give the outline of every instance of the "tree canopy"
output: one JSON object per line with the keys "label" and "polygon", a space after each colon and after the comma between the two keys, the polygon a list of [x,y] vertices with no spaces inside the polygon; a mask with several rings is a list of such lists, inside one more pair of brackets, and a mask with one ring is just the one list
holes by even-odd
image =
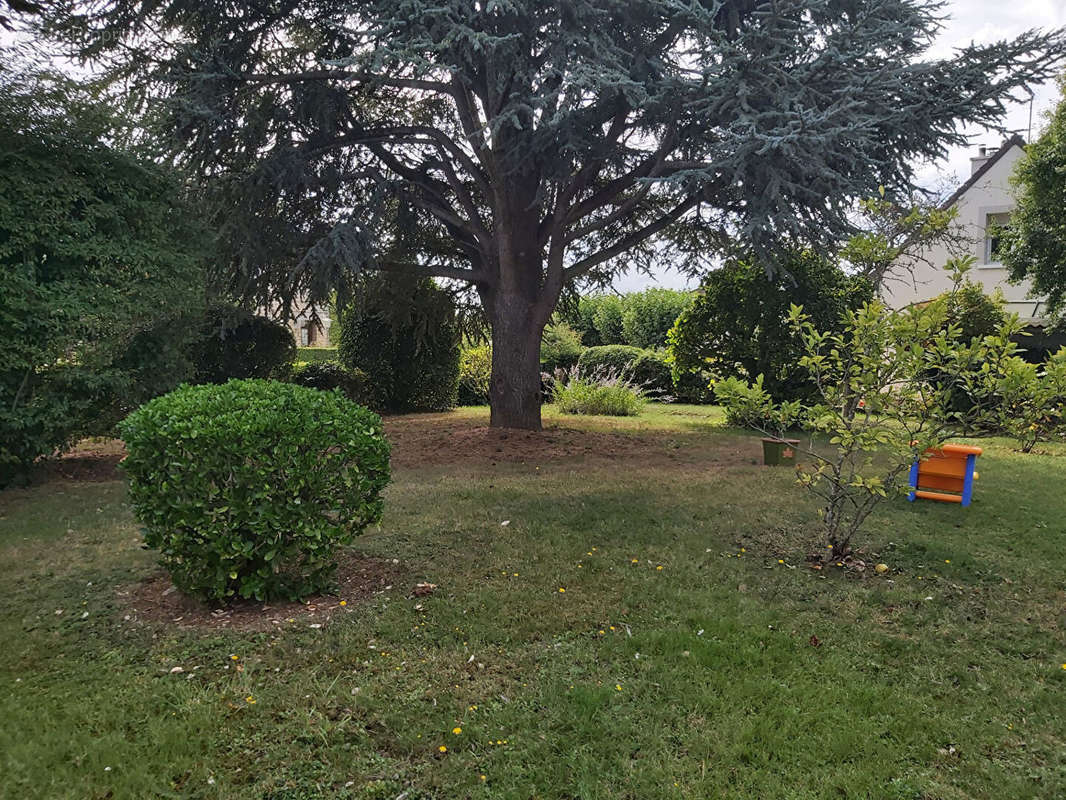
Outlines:
{"label": "tree canopy", "polygon": [[105,144],[111,130],[108,109],[79,87],[54,76],[8,71],[0,65],[0,487],[20,475],[34,459],[67,445],[73,437],[102,432],[133,405],[180,382],[182,357],[173,343],[181,341],[180,332],[171,332],[165,344],[150,334],[163,315],[188,309],[202,296],[202,271],[196,244],[204,238],[180,200],[181,185],[169,172]]}
{"label": "tree canopy", "polygon": [[1066,75],[1059,80],[1064,96],[1049,117],[1048,125],[1037,140],[1029,145],[1023,158],[1019,160],[1014,176],[1016,187],[1017,206],[1011,216],[1009,227],[1002,231],[1000,256],[1015,280],[1031,279],[1034,295],[1047,297],[1050,314],[1061,317],[1066,305]]}
{"label": "tree canopy", "polygon": [[475,288],[493,331],[492,424],[539,428],[539,338],[564,288],[579,281],[606,281],[622,267],[647,268],[661,258],[694,266],[728,236],[739,236],[764,249],[794,238],[826,247],[850,229],[852,202],[885,188],[897,195],[911,192],[914,162],[942,157],[948,146],[964,143],[961,124],[996,125],[1013,90],[1050,76],[1063,55],[1063,34],[1028,32],[1014,41],[968,46],[939,61],[925,55],[940,25],[941,4],[932,0],[693,0],[573,0],[551,4],[533,0],[345,0],[208,2],[117,0],[48,11],[41,30],[72,42],[81,56],[96,60],[133,98],[165,100],[153,106],[179,160],[204,176],[221,210],[217,227],[233,254],[230,287],[264,302],[322,296],[364,269],[406,272],[457,280]]}

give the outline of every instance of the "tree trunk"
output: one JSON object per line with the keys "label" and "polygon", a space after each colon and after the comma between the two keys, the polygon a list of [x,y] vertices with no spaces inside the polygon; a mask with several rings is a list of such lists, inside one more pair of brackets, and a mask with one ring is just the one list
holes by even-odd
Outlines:
{"label": "tree trunk", "polygon": [[530,303],[522,298],[497,296],[492,305],[492,363],[489,393],[491,409],[490,426],[522,429],[541,431],[541,405],[540,348],[543,326]]}

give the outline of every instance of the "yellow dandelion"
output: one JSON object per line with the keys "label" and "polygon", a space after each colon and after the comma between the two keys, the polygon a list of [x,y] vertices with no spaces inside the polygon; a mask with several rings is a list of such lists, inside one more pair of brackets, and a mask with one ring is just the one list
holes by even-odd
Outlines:
{"label": "yellow dandelion", "polygon": [[614,626],[609,626],[609,630],[614,631],[616,630],[616,627]]}
{"label": "yellow dandelion", "polygon": [[605,635],[605,631],[601,629],[601,630],[598,631],[598,635]]}
{"label": "yellow dandelion", "polygon": [[744,552],[746,552],[746,548],[743,548],[742,546],[741,550],[742,554]]}
{"label": "yellow dandelion", "polygon": [[446,753],[448,749],[445,745],[440,745],[437,750],[441,753]]}
{"label": "yellow dandelion", "polygon": [[481,774],[480,776],[480,780],[484,782],[485,781],[487,780],[487,776],[485,774]]}
{"label": "yellow dandelion", "polygon": [[950,559],[945,559],[945,564],[949,564],[951,563]]}
{"label": "yellow dandelion", "polygon": [[235,660],[233,661],[239,660],[239,656],[234,654],[230,656],[231,660]]}
{"label": "yellow dandelion", "polygon": [[341,600],[339,604],[341,606],[346,606],[347,604],[348,603],[344,600]]}
{"label": "yellow dandelion", "polygon": [[663,570],[663,566],[662,565],[658,565],[656,568],[657,571],[661,571]]}
{"label": "yellow dandelion", "polygon": [[1066,670],[1066,663],[1063,663],[1061,666],[1063,670]]}
{"label": "yellow dandelion", "polygon": [[247,704],[254,704],[257,702],[256,701],[252,695],[248,695],[245,699]]}
{"label": "yellow dandelion", "polygon": [[621,685],[617,683],[615,687],[616,691],[620,692],[623,690]]}
{"label": "yellow dandelion", "polygon": [[778,559],[778,563],[780,564],[784,564],[785,563],[783,559]]}
{"label": "yellow dandelion", "polygon": [[462,732],[462,728],[457,726],[452,729],[452,733],[455,735],[460,735]]}
{"label": "yellow dandelion", "polygon": [[639,563],[639,559],[635,558],[632,558],[631,561],[632,564],[637,564]]}
{"label": "yellow dandelion", "polygon": [[565,593],[565,588],[561,587],[558,590],[559,593]]}

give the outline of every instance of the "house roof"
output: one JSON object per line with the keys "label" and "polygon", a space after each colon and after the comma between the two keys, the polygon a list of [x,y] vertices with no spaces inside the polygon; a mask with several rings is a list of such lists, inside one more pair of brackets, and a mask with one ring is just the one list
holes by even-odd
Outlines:
{"label": "house roof", "polygon": [[980,168],[966,181],[940,206],[945,209],[949,208],[953,205],[986,174],[994,167],[996,163],[1012,149],[1015,145],[1024,149],[1026,145],[1025,141],[1020,135],[1016,134],[1004,141],[1003,145],[982,164]]}

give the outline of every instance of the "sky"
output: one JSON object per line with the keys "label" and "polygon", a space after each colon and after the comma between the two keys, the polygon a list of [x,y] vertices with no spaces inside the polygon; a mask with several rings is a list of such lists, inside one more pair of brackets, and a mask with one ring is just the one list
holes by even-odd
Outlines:
{"label": "sky", "polygon": [[[1066,27],[1066,0],[948,0],[944,12],[950,16],[929,55],[936,58],[948,57],[954,49],[974,42],[980,44],[1011,38],[1029,29]],[[919,185],[932,189],[959,185],[970,175],[970,158],[977,155],[977,148],[982,145],[995,149],[1003,140],[998,133],[977,128],[965,131],[972,141],[969,147],[953,148],[945,161],[916,165]],[[620,292],[636,291],[649,286],[664,286],[672,288],[690,288],[697,282],[673,271],[666,271],[650,277],[638,274],[626,274],[616,280],[615,289]],[[1034,92],[1032,137],[1039,135],[1045,113],[1055,107],[1059,96],[1058,87],[1053,83],[1031,87]],[[1029,126],[1029,105],[1027,101],[1024,105],[1011,107],[1004,126],[1026,138]]]}

